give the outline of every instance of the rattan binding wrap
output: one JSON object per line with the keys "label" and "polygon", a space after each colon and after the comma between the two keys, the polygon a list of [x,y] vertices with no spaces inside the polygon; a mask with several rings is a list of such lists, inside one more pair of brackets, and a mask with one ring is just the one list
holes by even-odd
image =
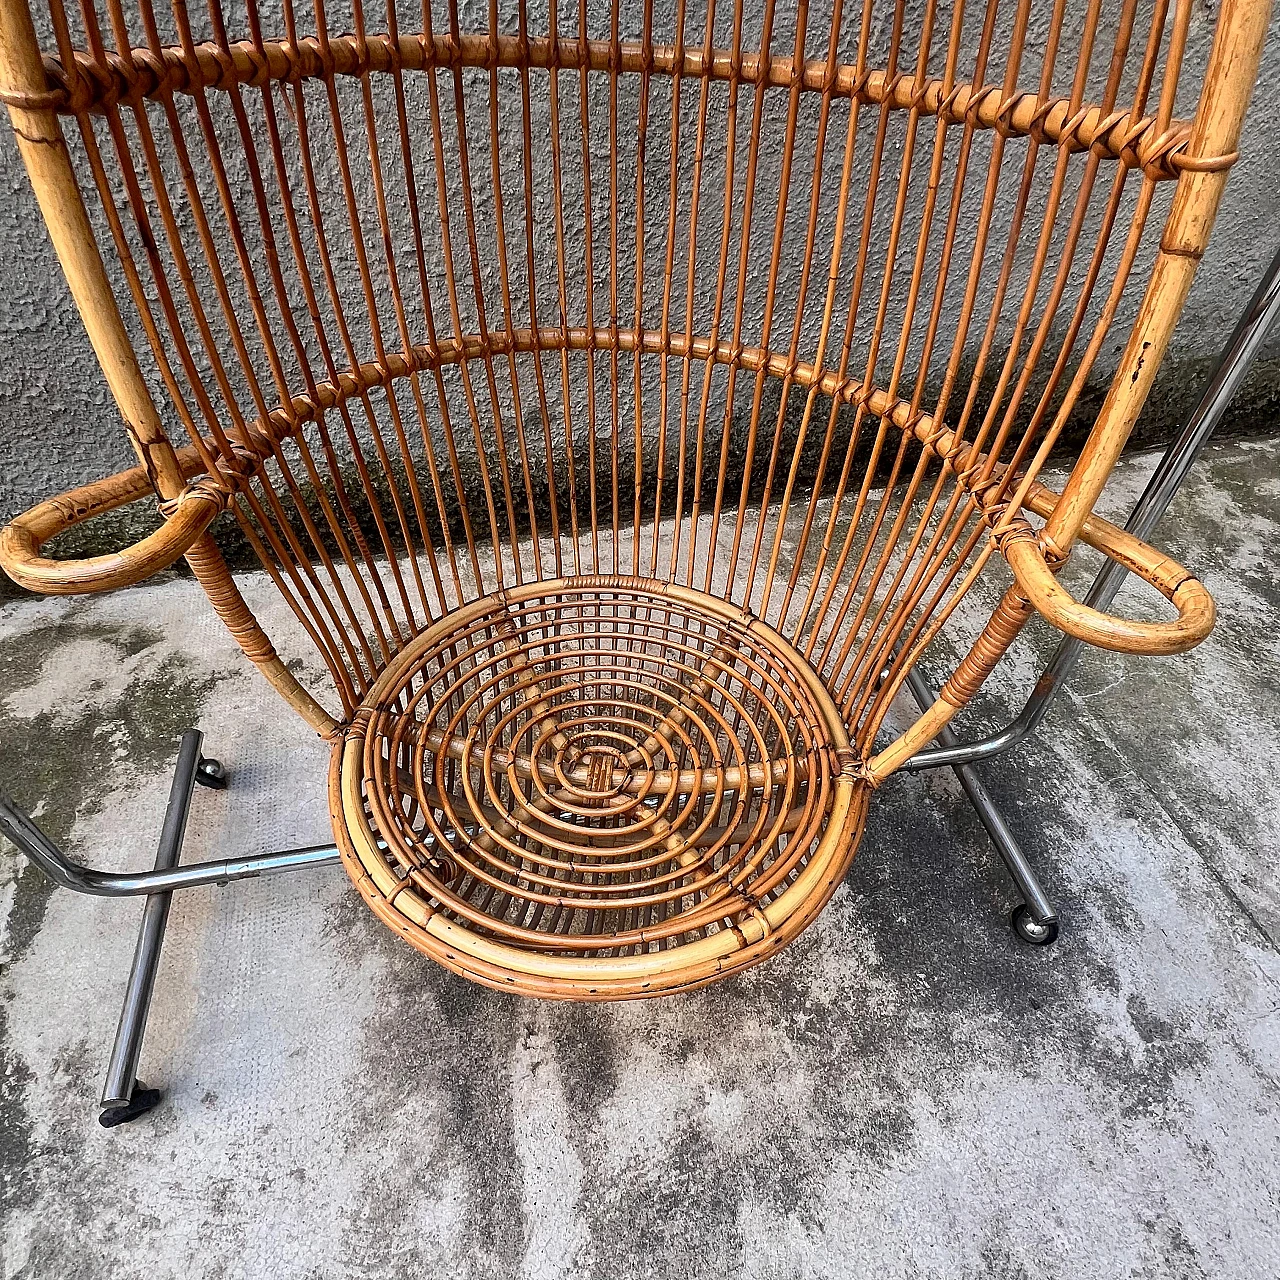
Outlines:
{"label": "rattan binding wrap", "polygon": [[[39,506],[0,532],[0,559],[14,579],[43,592],[91,591],[135,582],[184,556],[247,655],[310,725],[332,740],[331,815],[350,875],[376,912],[420,949],[478,981],[534,994],[585,999],[657,994],[700,984],[766,957],[813,919],[848,870],[872,790],[970,701],[1034,613],[1091,642],[1133,652],[1178,653],[1213,626],[1213,602],[1190,573],[1091,514],[1150,387],[1205,244],[1235,149],[1267,19],[1265,4],[1224,0],[1210,45],[1192,0],[926,3],[631,0],[538,11],[505,0],[465,23],[455,3],[231,10],[84,0],[79,10],[0,0],[0,89],[55,246],[139,458],[139,467]],[[1102,615],[1073,600],[1054,578],[1078,538],[1122,561],[1169,599],[1176,615],[1157,623]],[[165,523],[136,547],[88,561],[57,561],[41,550],[60,530],[154,492]],[[280,617],[250,609],[215,542],[231,527],[277,589],[326,679],[301,681],[275,646]],[[1078,414],[1095,359],[1123,337],[1117,371],[1061,495],[1036,477]],[[894,738],[884,721],[908,671],[943,635],[955,656],[937,704]],[[978,580],[1003,575],[1003,599],[983,616],[962,604]]]}

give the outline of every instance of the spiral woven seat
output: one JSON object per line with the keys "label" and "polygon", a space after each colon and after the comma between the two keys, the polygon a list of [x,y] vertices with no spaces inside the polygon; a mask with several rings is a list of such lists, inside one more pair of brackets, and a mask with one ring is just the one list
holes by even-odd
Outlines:
{"label": "spiral woven seat", "polygon": [[496,987],[577,999],[657,994],[696,985],[752,964],[794,936],[824,905],[855,854],[865,809],[843,723],[833,703],[801,656],[769,627],[719,599],[645,579],[586,577],[539,583],[483,598],[446,616],[405,649],[370,690],[333,758],[334,811],[346,869],[376,913],[420,949],[454,970]]}

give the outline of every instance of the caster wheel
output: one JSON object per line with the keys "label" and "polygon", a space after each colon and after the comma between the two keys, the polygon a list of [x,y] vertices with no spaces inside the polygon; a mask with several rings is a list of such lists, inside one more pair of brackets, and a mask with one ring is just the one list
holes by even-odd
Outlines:
{"label": "caster wheel", "polygon": [[1036,921],[1025,904],[1021,904],[1011,914],[1011,924],[1015,934],[1023,941],[1034,946],[1048,946],[1057,940],[1059,928],[1057,918],[1042,922]]}
{"label": "caster wheel", "polygon": [[146,1087],[141,1081],[135,1081],[128,1103],[103,1109],[99,1116],[99,1122],[102,1127],[111,1128],[127,1123],[147,1113],[158,1105],[163,1096],[161,1090]]}
{"label": "caster wheel", "polygon": [[197,768],[195,779],[199,784],[212,789],[223,790],[227,788],[229,779],[227,771],[220,761],[210,758],[202,758]]}

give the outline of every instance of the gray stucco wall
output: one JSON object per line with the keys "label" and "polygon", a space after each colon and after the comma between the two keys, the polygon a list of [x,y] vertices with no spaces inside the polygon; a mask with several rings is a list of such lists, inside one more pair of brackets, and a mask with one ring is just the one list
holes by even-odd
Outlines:
{"label": "gray stucco wall", "polygon": [[[131,464],[133,460],[41,224],[12,139],[4,129],[0,146],[0,332],[4,334],[0,376],[0,518],[6,518],[45,497]],[[1260,80],[1217,230],[1137,438],[1145,443],[1167,437],[1194,403],[1207,369],[1280,237],[1280,156],[1272,141],[1280,127],[1280,40],[1271,39],[1265,52]],[[1280,339],[1273,339],[1223,429],[1230,431],[1271,431],[1280,390]],[[1104,386],[1120,344],[1109,343],[1090,381]],[[1214,15],[1208,6],[1196,14],[1195,39],[1206,41]],[[108,526],[81,546],[113,536]]]}

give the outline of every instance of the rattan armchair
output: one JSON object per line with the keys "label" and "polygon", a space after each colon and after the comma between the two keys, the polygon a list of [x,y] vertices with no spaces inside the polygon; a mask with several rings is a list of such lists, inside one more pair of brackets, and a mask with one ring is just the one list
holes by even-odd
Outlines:
{"label": "rattan armchair", "polygon": [[[31,590],[68,594],[128,586],[184,558],[245,654],[305,721],[333,744],[329,809],[341,860],[366,903],[407,941],[457,973],[504,990],[582,1000],[660,995],[701,985],[767,958],[814,920],[850,867],[874,791],[969,703],[1032,616],[1093,644],[1130,653],[1176,654],[1208,634],[1214,603],[1192,574],[1092,512],[1146,399],[1208,237],[1233,157],[1268,18],[1264,2],[1222,0],[1211,42],[1192,0],[811,4],[631,0],[546,11],[504,1],[465,23],[457,5],[276,9],[134,5],[0,0],[0,92],[66,276],[139,459],[138,467],[35,507],[0,533],[0,563]],[[1079,540],[1123,564],[1171,602],[1165,621],[1134,620],[1086,608],[1054,576]],[[78,561],[45,558],[50,538],[103,512],[152,497],[164,518],[157,532],[121,552]],[[225,532],[270,580],[322,679],[294,674],[218,548]],[[1092,368],[1104,352],[1116,369],[1061,493],[1037,480],[1052,449],[1080,422]],[[938,699],[904,730],[886,718],[909,673],[928,651],[953,657]]]}

